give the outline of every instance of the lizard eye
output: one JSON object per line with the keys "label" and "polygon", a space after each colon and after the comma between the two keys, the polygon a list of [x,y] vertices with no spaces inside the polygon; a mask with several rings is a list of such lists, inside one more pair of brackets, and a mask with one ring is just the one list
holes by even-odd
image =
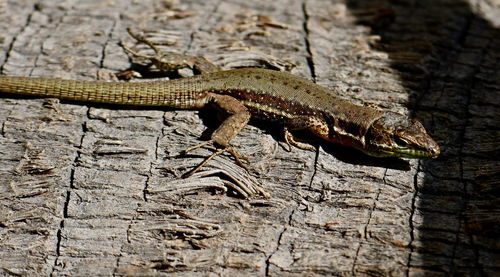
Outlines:
{"label": "lizard eye", "polygon": [[394,135],[393,140],[398,146],[403,147],[407,147],[408,143],[402,139],[396,136],[395,137]]}

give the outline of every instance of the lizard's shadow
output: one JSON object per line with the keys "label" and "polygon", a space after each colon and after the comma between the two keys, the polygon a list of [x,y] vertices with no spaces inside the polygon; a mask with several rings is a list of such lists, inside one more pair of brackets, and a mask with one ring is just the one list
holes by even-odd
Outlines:
{"label": "lizard's shadow", "polygon": [[405,171],[409,171],[411,168],[410,163],[406,160],[399,158],[384,158],[372,157],[350,147],[346,147],[338,145],[335,145],[324,143],[321,145],[326,152],[334,156],[339,160],[345,163],[374,167],[377,167],[391,169]]}
{"label": "lizard's shadow", "polygon": [[[500,232],[498,225],[499,192],[497,188],[499,170],[496,161],[498,140],[494,135],[498,130],[498,120],[492,123],[499,109],[498,84],[498,73],[500,69],[498,54],[500,31],[498,27],[499,20],[494,18],[495,6],[492,1],[437,0],[402,1],[398,0],[347,0],[347,9],[356,16],[357,24],[369,27],[372,35],[380,39],[372,43],[373,48],[386,53],[391,70],[397,73],[402,84],[409,93],[409,107],[413,114],[423,119],[422,123],[441,146],[442,153],[438,159],[421,163],[419,177],[415,179],[413,204],[409,220],[407,250],[406,272],[400,275],[445,276],[477,276],[498,275],[498,262],[489,259],[499,253],[498,239]],[[353,266],[353,273],[366,272],[366,268],[360,265],[359,270]],[[380,269],[374,266],[371,272],[384,275]]]}

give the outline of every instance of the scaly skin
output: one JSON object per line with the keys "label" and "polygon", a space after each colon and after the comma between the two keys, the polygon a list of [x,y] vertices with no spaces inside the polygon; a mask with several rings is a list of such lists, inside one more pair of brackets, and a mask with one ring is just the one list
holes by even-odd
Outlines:
{"label": "scaly skin", "polygon": [[400,114],[364,106],[358,106],[342,100],[332,95],[330,91],[305,79],[287,73],[263,69],[248,68],[225,71],[221,71],[168,81],[136,82],[107,82],[0,76],[0,92],[5,93],[46,97],[53,97],[65,100],[144,106],[164,106],[177,108],[198,109],[209,103],[214,103],[225,110],[231,115],[212,136],[214,143],[228,148],[231,140],[246,124],[250,116],[258,119],[282,123],[287,129],[294,130],[307,129],[317,136],[327,141],[357,148],[368,155],[380,157],[435,158],[440,154],[439,146],[426,132],[423,126],[417,121]]}

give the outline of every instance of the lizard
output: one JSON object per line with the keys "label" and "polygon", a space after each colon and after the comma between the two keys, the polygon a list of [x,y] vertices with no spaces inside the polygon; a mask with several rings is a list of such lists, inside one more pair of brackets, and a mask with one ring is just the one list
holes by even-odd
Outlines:
{"label": "lizard", "polygon": [[[424,159],[439,157],[440,151],[439,145],[432,139],[420,122],[402,114],[369,106],[356,105],[337,97],[327,88],[308,80],[289,73],[260,68],[243,68],[222,71],[203,58],[199,59],[179,59],[185,61],[184,66],[194,67],[201,60],[200,75],[170,80],[139,82],[115,82],[68,80],[63,79],[9,76],[0,76],[0,93],[56,98],[64,100],[135,106],[164,107],[183,109],[199,109],[211,103],[226,112],[228,116],[212,134],[209,140],[189,148],[185,152],[210,144],[216,145],[217,150],[191,171],[191,174],[202,168],[209,160],[225,152],[230,153],[238,164],[248,170],[240,159],[249,160],[231,146],[231,141],[247,124],[251,118],[277,123],[283,126],[284,141],[289,147],[294,146],[304,149],[315,149],[297,141],[291,131],[306,130],[324,141],[353,147],[370,156]],[[151,42],[129,30],[130,34],[139,41],[148,44],[156,52],[156,56],[143,56],[122,45],[125,51],[133,55],[146,57],[160,68],[166,64],[158,49]]]}

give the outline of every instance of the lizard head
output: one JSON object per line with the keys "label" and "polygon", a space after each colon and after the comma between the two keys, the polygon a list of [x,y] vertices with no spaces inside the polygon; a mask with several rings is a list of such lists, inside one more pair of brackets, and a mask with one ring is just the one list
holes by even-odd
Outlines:
{"label": "lizard head", "polygon": [[436,158],[440,153],[440,149],[437,143],[429,136],[421,123],[404,115],[392,112],[386,112],[383,116],[375,121],[371,126],[365,136],[365,144],[360,150],[371,156],[382,157],[397,157],[423,159],[428,158]]}

